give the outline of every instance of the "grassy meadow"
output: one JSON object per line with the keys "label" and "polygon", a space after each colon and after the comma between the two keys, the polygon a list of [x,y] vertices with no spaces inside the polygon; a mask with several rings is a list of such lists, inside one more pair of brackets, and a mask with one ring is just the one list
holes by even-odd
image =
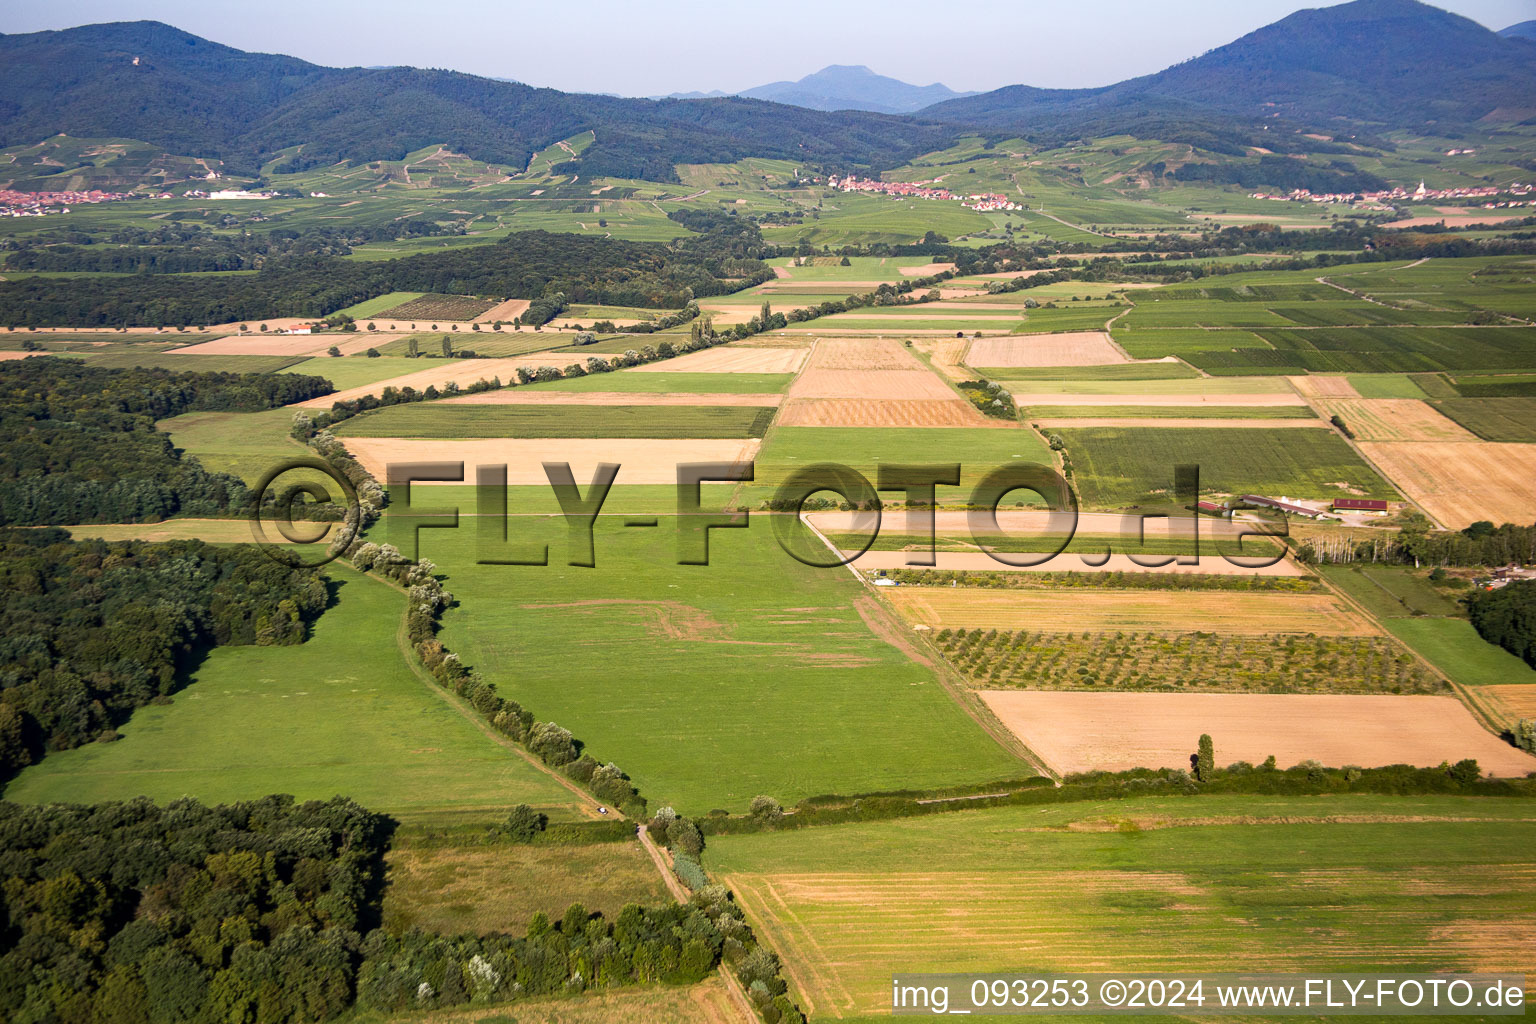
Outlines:
{"label": "grassy meadow", "polygon": [[[678,565],[677,518],[665,517],[652,529],[626,528],[624,517],[604,515],[595,527],[595,569],[567,566],[564,522],[540,516],[513,521],[512,538],[550,545],[548,566],[478,565],[474,529],[422,530],[421,554],[436,563],[460,604],[445,616],[442,640],[469,664],[541,717],[553,717],[587,743],[594,756],[620,764],[652,802],[696,814],[718,807],[741,811],[756,794],[771,794],[788,804],[807,795],[972,782],[1016,774],[1022,766],[961,711],[929,667],[910,656],[905,627],[888,619],[845,569],[814,569],[780,552],[760,515],[747,528],[710,530],[708,566]],[[639,511],[620,494],[611,498],[605,512]],[[433,491],[434,504],[452,500]]]}
{"label": "grassy meadow", "polygon": [[120,730],[121,739],[53,753],[21,774],[6,788],[6,798],[27,803],[87,802],[147,795],[161,802],[190,796],[211,804],[249,799],[273,792],[290,793],[302,800],[346,795],[371,808],[403,816],[470,815],[495,821],[514,803],[531,803],[555,817],[570,817],[571,793],[484,733],[471,716],[460,712],[406,664],[396,640],[404,612],[404,594],[335,562],[325,571],[337,587],[335,602],[316,622],[311,639],[297,646],[217,648],[196,668],[170,705],[141,707]]}

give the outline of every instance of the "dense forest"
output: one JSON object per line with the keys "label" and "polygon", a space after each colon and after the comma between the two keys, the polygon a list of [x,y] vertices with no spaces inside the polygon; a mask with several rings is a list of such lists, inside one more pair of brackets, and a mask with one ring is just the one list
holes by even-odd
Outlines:
{"label": "dense forest", "polygon": [[423,1010],[646,983],[688,984],[703,980],[728,958],[746,987],[777,982],[778,960],[758,945],[725,887],[709,885],[684,905],[626,906],[611,920],[573,904],[557,922],[536,912],[523,935],[445,936],[414,930],[395,935],[378,927],[386,851],[394,822],[342,798],[296,805],[291,797],[275,796],[216,808],[185,799],[159,808],[146,799],[92,806],[29,807],[0,802],[0,1008],[12,1021],[61,1022],[310,1024],[335,1018],[356,1004],[378,1011]]}
{"label": "dense forest", "polygon": [[182,456],[153,424],[160,419],[197,410],[258,411],[332,393],[325,378],[293,374],[189,373],[150,368],[105,369],[74,360],[40,357],[9,363],[0,373],[0,526],[101,522],[153,522],[174,515],[226,515],[243,507],[249,498],[245,483],[237,477],[206,471],[196,459]]}
{"label": "dense forest", "polygon": [[212,546],[195,540],[160,543],[71,541],[63,529],[0,530],[0,780],[52,751],[115,738],[114,727],[126,720],[132,710],[170,693],[181,673],[213,646],[236,644],[289,644],[303,641],[308,623],[322,612],[329,594],[314,570],[282,566],[254,545]]}
{"label": "dense forest", "polygon": [[206,471],[197,460],[179,453],[155,426],[157,420],[197,410],[257,411],[329,394],[333,389],[327,379],[290,373],[178,373],[152,368],[110,370],[70,359],[37,358],[7,363],[0,371],[0,526],[64,524],[75,522],[154,522],[176,514],[219,516],[241,509],[250,497],[239,477]]}
{"label": "dense forest", "polygon": [[277,228],[265,233],[217,234],[201,224],[168,224],[151,230],[129,226],[102,232],[57,230],[40,233],[22,240],[11,239],[0,242],[0,251],[8,251],[4,266],[16,271],[154,274],[202,273],[220,271],[255,270],[285,258],[348,255],[354,246],[370,242],[463,233],[463,226],[411,219],[394,222],[386,228],[351,227],[297,230]]}
{"label": "dense forest", "polygon": [[537,299],[563,293],[570,302],[681,309],[690,299],[738,291],[769,279],[773,272],[747,251],[762,241],[755,226],[743,220],[737,233],[716,232],[691,240],[683,247],[536,231],[517,233],[491,245],[420,254],[383,262],[356,262],[323,255],[297,255],[268,262],[256,274],[190,277],[162,275],[83,278],[37,278],[0,282],[0,324],[15,326],[176,326],[256,320],[285,315],[317,317],[394,290]]}
{"label": "dense forest", "polygon": [[1536,581],[1514,582],[1495,591],[1475,591],[1467,600],[1469,617],[1482,638],[1507,649],[1536,668]]}
{"label": "dense forest", "polygon": [[186,799],[159,808],[146,799],[90,806],[31,807],[0,802],[0,1009],[9,1021],[187,1024],[210,1021],[309,1022],[332,1019],[351,1004],[362,933],[376,923],[390,821],[343,798],[296,805],[291,797],[275,796],[229,806],[207,807]]}
{"label": "dense forest", "polygon": [[1385,180],[1373,174],[1361,171],[1348,161],[1334,160],[1324,167],[1287,157],[1265,155],[1256,162],[1204,163],[1184,163],[1170,177],[1181,182],[1211,182],[1221,184],[1236,184],[1246,188],[1267,186],[1284,190],[1306,189],[1316,193],[1346,193],[1385,190],[1390,187]]}

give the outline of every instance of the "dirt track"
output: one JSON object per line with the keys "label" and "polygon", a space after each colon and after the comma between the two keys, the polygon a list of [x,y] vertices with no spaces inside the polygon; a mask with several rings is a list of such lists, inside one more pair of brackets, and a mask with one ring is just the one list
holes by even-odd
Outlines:
{"label": "dirt track", "polygon": [[1511,747],[1482,729],[1458,700],[1443,696],[1122,693],[984,691],[981,695],[997,716],[1025,743],[1059,772],[1160,767],[1188,769],[1201,733],[1213,736],[1218,766],[1242,760],[1258,765],[1272,753],[1283,768],[1310,758],[1330,766],[1355,765],[1366,767],[1402,763],[1429,766],[1475,757],[1485,773],[1508,777],[1536,770],[1536,759]]}

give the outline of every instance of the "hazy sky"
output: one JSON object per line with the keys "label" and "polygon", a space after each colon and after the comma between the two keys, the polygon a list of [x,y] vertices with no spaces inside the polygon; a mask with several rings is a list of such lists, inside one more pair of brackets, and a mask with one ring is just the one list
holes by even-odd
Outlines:
{"label": "hazy sky", "polygon": [[[1017,83],[1046,87],[1097,86],[1151,72],[1229,41],[1300,8],[1330,6],[1330,0],[1078,0],[976,0],[954,5],[932,0],[663,0],[587,0],[583,3],[506,0],[372,0],[364,4],[320,0],[267,0],[260,4],[176,0],[0,0],[0,33],[30,32],[107,21],[154,19],[240,49],[290,54],[323,65],[409,65],[446,68],[567,90],[639,95],[710,89],[738,90],[775,80],[799,78],[828,64],[859,64],[920,85],[939,80],[954,89],[980,91]],[[1442,0],[1438,5],[1497,29],[1536,17],[1536,0]]]}

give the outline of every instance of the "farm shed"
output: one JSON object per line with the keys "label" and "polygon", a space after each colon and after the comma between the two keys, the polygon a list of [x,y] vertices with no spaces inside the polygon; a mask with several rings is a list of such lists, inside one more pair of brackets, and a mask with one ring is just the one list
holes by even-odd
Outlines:
{"label": "farm shed", "polygon": [[1346,498],[1334,498],[1332,505],[1332,511],[1384,516],[1388,514],[1388,503],[1383,500]]}

